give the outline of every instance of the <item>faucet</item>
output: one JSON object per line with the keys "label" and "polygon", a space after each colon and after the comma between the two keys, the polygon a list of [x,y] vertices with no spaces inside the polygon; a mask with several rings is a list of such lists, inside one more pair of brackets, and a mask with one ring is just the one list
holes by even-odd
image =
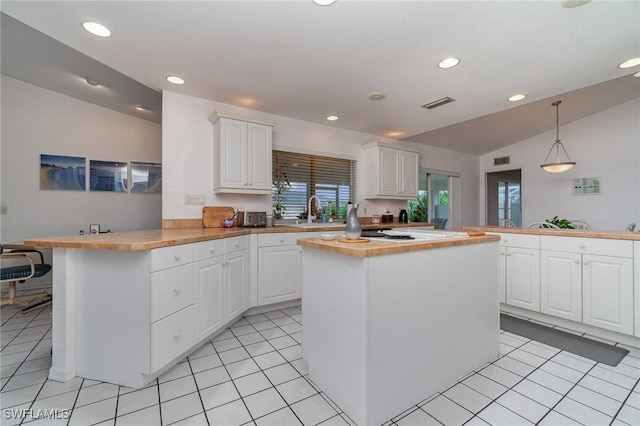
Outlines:
{"label": "faucet", "polygon": [[308,214],[308,218],[307,223],[312,223],[311,205],[312,201],[315,198],[317,201],[319,209],[321,206],[321,201],[318,197],[317,195],[313,195],[309,198],[308,203],[308,208],[307,210]]}

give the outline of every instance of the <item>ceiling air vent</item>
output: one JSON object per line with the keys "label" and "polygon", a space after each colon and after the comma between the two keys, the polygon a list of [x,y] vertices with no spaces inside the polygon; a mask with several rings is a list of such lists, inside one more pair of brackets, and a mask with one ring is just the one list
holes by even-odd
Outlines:
{"label": "ceiling air vent", "polygon": [[494,166],[509,164],[510,164],[510,158],[511,157],[508,156],[504,157],[494,158]]}
{"label": "ceiling air vent", "polygon": [[436,108],[454,101],[456,100],[447,96],[437,100],[422,105],[423,108],[432,109]]}

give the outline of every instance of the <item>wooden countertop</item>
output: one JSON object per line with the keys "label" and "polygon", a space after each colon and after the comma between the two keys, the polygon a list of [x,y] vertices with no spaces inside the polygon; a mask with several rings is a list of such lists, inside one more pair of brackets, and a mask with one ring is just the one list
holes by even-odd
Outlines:
{"label": "wooden countertop", "polygon": [[576,237],[608,239],[627,240],[640,241],[640,232],[620,231],[602,231],[575,229],[557,229],[535,228],[504,227],[492,226],[487,226],[471,227],[467,226],[462,228],[463,231],[493,232],[498,233],[509,233],[535,235]]}
{"label": "wooden countertop", "polygon": [[347,243],[336,240],[328,241],[317,238],[302,239],[298,240],[298,244],[302,246],[354,257],[367,257],[401,253],[456,246],[476,244],[499,241],[499,236],[493,235],[484,235],[480,236],[472,236],[460,238],[454,238],[443,240],[415,241],[398,243],[385,241],[374,239],[367,243]]}
{"label": "wooden countertop", "polygon": [[[303,228],[287,226],[277,226],[261,228],[197,228],[175,229],[158,229],[138,231],[107,233],[103,233],[96,235],[80,235],[56,237],[32,238],[25,240],[24,244],[40,248],[70,248],[120,250],[144,250],[198,242],[251,234],[307,232],[336,231],[344,229],[344,225],[332,225],[327,222],[327,226],[315,226],[311,228]],[[363,229],[377,229],[393,227],[412,227],[432,225],[424,223],[412,223],[406,224],[392,223],[390,224],[369,224],[363,225]]]}

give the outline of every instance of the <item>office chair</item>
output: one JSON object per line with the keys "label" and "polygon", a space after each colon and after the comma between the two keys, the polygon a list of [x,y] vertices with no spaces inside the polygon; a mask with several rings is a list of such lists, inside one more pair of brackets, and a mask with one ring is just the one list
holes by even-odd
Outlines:
{"label": "office chair", "polygon": [[[26,313],[34,309],[50,304],[52,299],[51,294],[46,292],[26,294],[21,296],[16,296],[17,284],[22,283],[32,278],[40,277],[45,275],[52,269],[51,265],[44,263],[44,257],[41,252],[31,247],[20,245],[0,245],[0,282],[9,282],[8,296],[0,297],[0,305],[17,304],[24,306],[21,312]],[[40,263],[36,264],[29,253],[37,253],[40,258]],[[33,304],[30,304],[31,300],[41,297],[41,300]],[[5,266],[8,262],[11,266]]]}

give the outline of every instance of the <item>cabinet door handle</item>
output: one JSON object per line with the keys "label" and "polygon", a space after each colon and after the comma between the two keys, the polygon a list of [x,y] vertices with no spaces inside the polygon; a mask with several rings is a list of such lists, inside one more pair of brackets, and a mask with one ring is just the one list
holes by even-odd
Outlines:
{"label": "cabinet door handle", "polygon": [[178,261],[181,259],[181,255],[179,254],[175,254],[174,258],[177,262]]}
{"label": "cabinet door handle", "polygon": [[238,242],[236,242],[235,245],[238,249],[240,247],[240,243]]}
{"label": "cabinet door handle", "polygon": [[589,263],[590,262],[586,261],[582,264],[587,265],[589,265]]}
{"label": "cabinet door handle", "polygon": [[507,256],[511,256],[511,253],[507,253]]}
{"label": "cabinet door handle", "polygon": [[181,289],[182,288],[178,287],[174,289],[174,293],[177,295],[181,293]]}
{"label": "cabinet door handle", "polygon": [[509,242],[508,241],[508,239],[504,238],[502,241],[505,243]]}
{"label": "cabinet door handle", "polygon": [[284,243],[285,239],[283,238],[281,238],[280,241],[282,243]]}
{"label": "cabinet door handle", "polygon": [[574,263],[579,264],[580,262],[580,260],[576,260],[578,259],[574,260]]}
{"label": "cabinet door handle", "polygon": [[577,247],[580,249],[584,249],[587,247],[583,244],[581,244]]}
{"label": "cabinet door handle", "polygon": [[215,248],[210,248],[209,252],[213,254],[214,252],[215,254]]}
{"label": "cabinet door handle", "polygon": [[179,340],[181,338],[182,334],[180,333],[176,333],[175,335],[174,333],[174,338],[175,340]]}

